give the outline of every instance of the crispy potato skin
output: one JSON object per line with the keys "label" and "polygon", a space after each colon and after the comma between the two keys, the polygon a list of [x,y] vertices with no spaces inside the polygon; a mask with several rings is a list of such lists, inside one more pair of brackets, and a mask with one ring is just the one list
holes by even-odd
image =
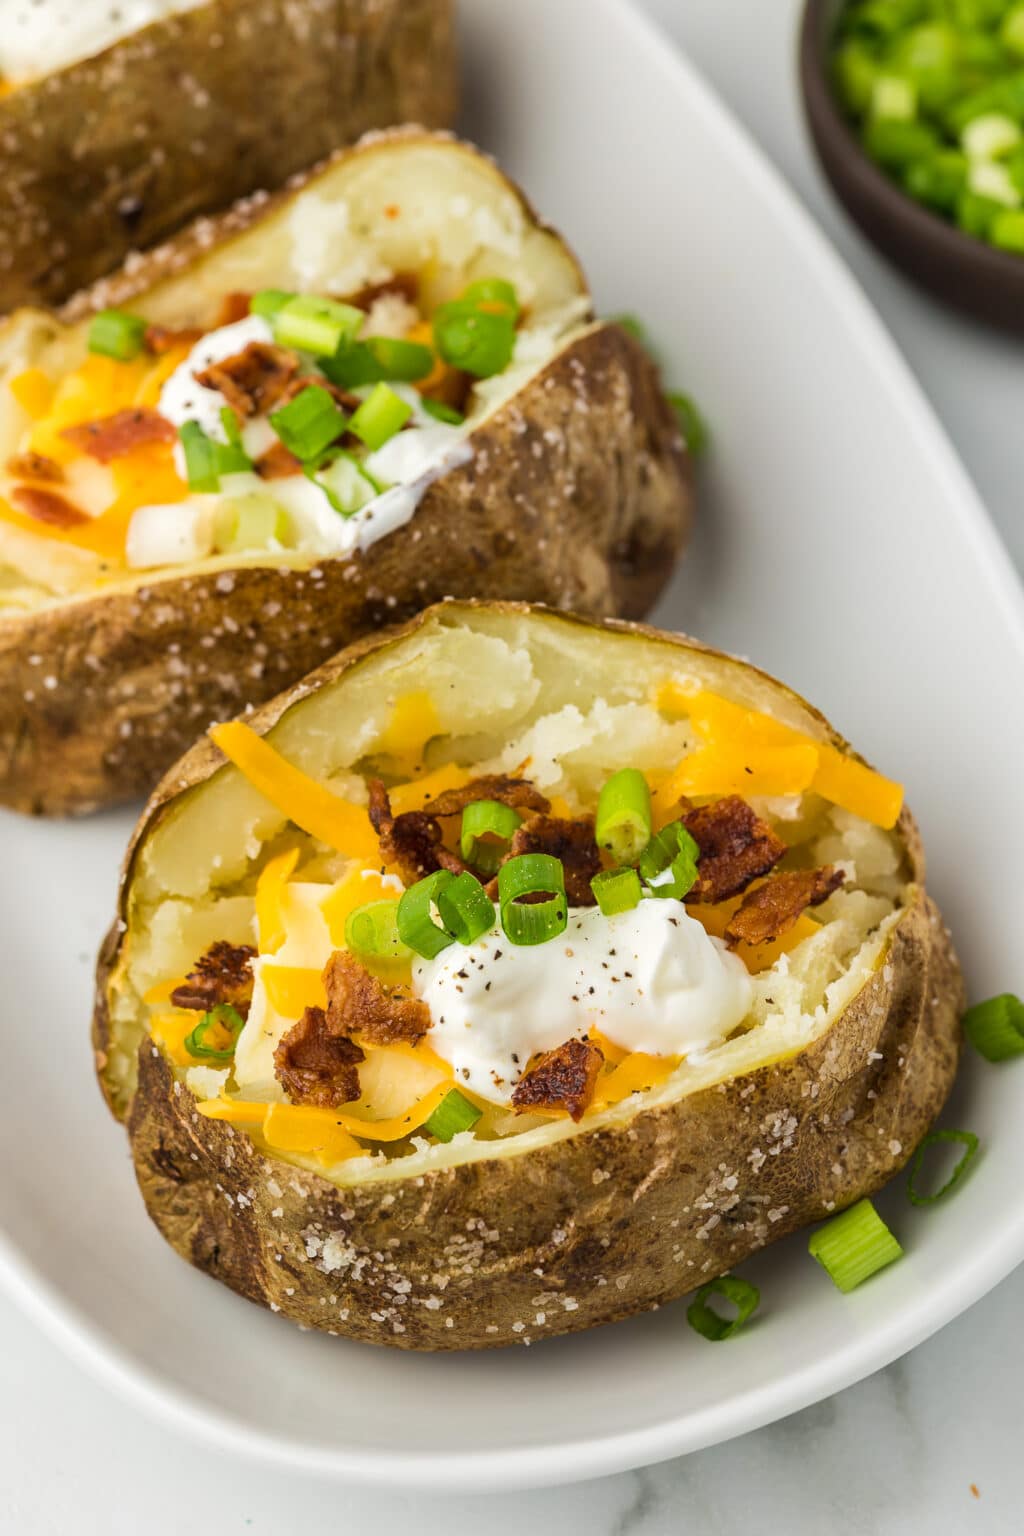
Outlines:
{"label": "crispy potato skin", "polygon": [[299,566],[254,564],[199,575],[163,577],[135,588],[53,605],[36,613],[0,619],[0,802],[29,814],[76,814],[142,795],[210,722],[269,698],[350,641],[447,596],[518,598],[574,609],[584,614],[639,616],[654,603],[684,542],[691,516],[689,461],[653,365],[642,348],[616,325],[601,325],[579,336],[472,434],[473,458],[430,486],[410,523],[350,559],[325,558]]}
{"label": "crispy potato skin", "polygon": [[[947,1098],[959,1059],[963,984],[950,936],[923,887],[924,865],[915,826],[906,811],[899,823],[916,889],[875,972],[830,1030],[801,1054],[669,1105],[637,1113],[624,1127],[585,1130],[542,1148],[442,1169],[409,1179],[344,1187],[261,1154],[244,1133],[197,1116],[192,1096],[148,1039],[140,1047],[138,1088],[130,1106],[116,1104],[104,1072],[108,1044],[107,985],[119,955],[124,926],[117,920],[99,958],[94,1036],[98,1076],[113,1110],[125,1116],[139,1183],[152,1220],[180,1255],[245,1296],[298,1322],[364,1341],[415,1349],[498,1347],[604,1324],[671,1301],[777,1239],[878,1188],[905,1163]],[[136,851],[179,794],[208,779],[224,760],[209,742],[198,743],[155,791],[126,855],[120,893],[123,917]],[[265,732],[289,707],[396,637],[416,631],[428,614],[385,636],[367,637],[252,717],[254,728]],[[609,624],[612,629],[654,634],[639,625]],[[518,613],[520,604],[488,605]]]}
{"label": "crispy potato skin", "polygon": [[270,189],[369,129],[407,120],[444,128],[454,117],[457,91],[453,0],[210,0],[196,9],[158,22],[94,57],[0,97],[0,313],[25,304],[54,305],[114,268],[132,251],[165,239],[191,219],[212,212],[258,189]]}

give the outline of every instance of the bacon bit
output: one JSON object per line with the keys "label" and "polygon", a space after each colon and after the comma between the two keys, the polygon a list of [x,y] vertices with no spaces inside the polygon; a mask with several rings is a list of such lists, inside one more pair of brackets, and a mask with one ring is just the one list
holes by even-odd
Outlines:
{"label": "bacon bit", "polygon": [[[561,860],[564,870],[566,895],[570,906],[591,906],[597,904],[589,881],[600,871],[601,861],[594,834],[595,825],[594,816],[566,819],[539,814],[529,817],[514,833],[506,859],[523,854],[547,853]],[[497,881],[492,884],[497,894]]]}
{"label": "bacon bit", "polygon": [[408,988],[401,986],[389,987],[372,974],[347,951],[335,951],[322,972],[328,999],[327,1022],[332,1032],[349,1036],[358,1033],[364,1042],[373,1045],[385,1045],[398,1041],[417,1041],[431,1026],[430,1010],[426,1003],[412,996]]}
{"label": "bacon bit", "polygon": [[186,347],[190,349],[205,335],[201,328],[191,327],[176,329],[155,324],[147,327],[143,339],[144,349],[152,355],[162,356],[178,347]]}
{"label": "bacon bit", "polygon": [[283,348],[260,342],[251,342],[239,353],[213,364],[194,376],[201,386],[219,391],[243,420],[264,413],[280,402],[286,390],[295,378],[299,365],[297,357]]}
{"label": "bacon bit", "polygon": [[519,1112],[538,1107],[564,1107],[577,1123],[593,1097],[596,1081],[604,1061],[603,1051],[590,1041],[572,1039],[542,1056],[534,1068],[523,1076],[512,1093],[512,1105]]}
{"label": "bacon bit", "polygon": [[124,410],[96,420],[62,429],[59,436],[86,454],[104,464],[125,456],[138,448],[156,443],[174,443],[178,436],[173,425],[152,408],[138,407]]}
{"label": "bacon bit", "polygon": [[354,412],[362,403],[361,397],[340,387],[323,377],[312,378],[308,376],[301,376],[291,379],[283,389],[277,405],[282,406],[314,384],[328,393],[339,407],[348,412]]}
{"label": "bacon bit", "polygon": [[265,480],[276,480],[290,477],[302,472],[302,462],[279,440],[254,463],[254,472]]}
{"label": "bacon bit", "polygon": [[89,515],[73,505],[56,492],[37,487],[17,486],[11,492],[10,500],[17,509],[38,522],[61,529],[69,529],[91,522]]}
{"label": "bacon bit", "polygon": [[686,897],[687,901],[716,903],[745,890],[753,880],[767,873],[786,852],[786,846],[766,822],[758,818],[750,806],[738,796],[730,796],[687,813],[683,818],[684,825],[699,846],[698,879]]}
{"label": "bacon bit", "polygon": [[64,469],[54,460],[42,454],[32,451],[13,455],[7,462],[6,469],[11,478],[39,481],[55,484],[65,482]]}
{"label": "bacon bit", "polygon": [[412,811],[393,816],[387,791],[381,779],[371,779],[368,784],[369,793],[368,814],[379,839],[382,861],[397,867],[407,886],[411,884],[443,867],[456,875],[467,867],[460,858],[443,846],[441,825],[434,816],[423,811]]}
{"label": "bacon bit", "polygon": [[[417,306],[419,295],[419,278],[413,273],[399,273],[384,281],[374,284],[366,285],[344,301],[350,305],[369,311],[375,302],[383,297],[396,296],[403,298],[411,305]],[[399,210],[396,206],[391,214],[386,207],[384,211],[387,217],[397,217]]]}
{"label": "bacon bit", "polygon": [[250,945],[233,945],[227,941],[216,941],[200,958],[187,976],[186,982],[173,990],[170,1000],[174,1006],[205,1012],[219,1005],[231,1005],[245,1018],[248,1014],[253,988],[251,963],[257,951]]}
{"label": "bacon bit", "polygon": [[787,871],[774,876],[747,894],[725,929],[725,937],[730,944],[742,942],[757,945],[779,938],[793,926],[806,907],[820,904],[844,882],[844,873],[830,865],[816,870]]}
{"label": "bacon bit", "polygon": [[357,1067],[365,1058],[363,1050],[345,1035],[333,1030],[323,1009],[314,1006],[306,1008],[302,1016],[282,1038],[274,1050],[275,1075],[293,1103],[333,1108],[360,1098],[360,1083]]}
{"label": "bacon bit", "polygon": [[463,786],[442,792],[429,802],[429,813],[435,817],[447,817],[461,813],[467,805],[482,800],[494,800],[516,809],[526,809],[536,812],[549,812],[551,802],[526,779],[501,775],[486,775],[476,778]]}
{"label": "bacon bit", "polygon": [[239,322],[249,316],[252,295],[244,292],[231,292],[224,297],[221,303],[214,326],[215,329]]}

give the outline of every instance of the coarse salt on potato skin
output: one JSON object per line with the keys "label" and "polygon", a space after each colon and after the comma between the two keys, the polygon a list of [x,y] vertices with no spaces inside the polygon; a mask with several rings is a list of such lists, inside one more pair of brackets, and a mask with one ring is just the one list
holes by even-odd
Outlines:
{"label": "coarse salt on potato skin", "polygon": [[[179,1255],[249,1298],[304,1324],[367,1342],[427,1350],[498,1347],[592,1327],[665,1304],[739,1263],[763,1246],[870,1193],[904,1165],[945,1102],[958,1064],[963,987],[950,936],[923,887],[923,859],[914,823],[905,809],[893,833],[906,864],[908,896],[857,991],[831,1025],[796,1052],[668,1101],[660,1090],[524,1142],[487,1143],[469,1160],[419,1164],[413,1177],[395,1165],[381,1176],[332,1180],[261,1153],[244,1131],[197,1116],[193,1096],[148,1037],[138,1045],[138,1082],[129,1103],[111,1073],[115,1041],[109,1009],[123,955],[124,924],[113,927],[99,962],[94,1038],[100,1080],[115,1111],[125,1117],[138,1179],[150,1216]],[[745,703],[769,699],[794,723],[795,695],[751,668],[685,640],[633,625],[584,626],[578,619],[505,604],[450,604],[418,617],[399,630],[358,643],[250,720],[264,733],[319,689],[343,684],[368,657],[428,638],[434,625],[483,616],[555,635],[592,634],[595,653],[627,636],[657,643],[664,658],[694,656],[746,687]],[[224,761],[209,743],[200,743],[170,774],[151,800],[125,858],[121,911],[129,918],[132,872],[170,811],[216,773]],[[805,706],[803,720],[825,741],[849,749],[816,713]]]}

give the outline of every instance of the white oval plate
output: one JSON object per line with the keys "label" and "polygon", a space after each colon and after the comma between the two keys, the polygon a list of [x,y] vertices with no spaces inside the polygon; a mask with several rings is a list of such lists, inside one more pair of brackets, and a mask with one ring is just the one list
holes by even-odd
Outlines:
{"label": "white oval plate", "polygon": [[[931,883],[956,933],[974,996],[1023,986],[1017,881],[1024,862],[1020,777],[1024,754],[1024,607],[1015,577],[976,497],[895,350],[846,271],[761,156],[684,62],[620,0],[463,0],[469,130],[495,151],[578,246],[606,311],[641,311],[675,378],[695,390],[716,431],[697,542],[659,618],[759,660],[807,694],[879,765],[905,779],[931,851]],[[913,1346],[983,1294],[1024,1257],[1022,1069],[967,1061],[945,1123],[974,1128],[986,1150],[967,1186],[935,1210],[911,1210],[898,1185],[881,1198],[908,1255],[849,1298],[836,1293],[798,1236],[746,1267],[764,1293],[757,1325],[719,1349],[689,1331],[681,1305],[581,1337],[488,1354],[420,1357],[307,1335],[237,1299],[180,1263],[148,1224],[133,1181],[123,1133],[108,1119],[92,1082],[88,1030],[91,961],[112,905],[116,865],[132,819],[122,814],[64,826],[2,818],[5,1053],[0,1269],[32,1314],[113,1386],[202,1440],[275,1462],[381,1485],[479,1489],[571,1481],[673,1456],[767,1423],[853,1382]]]}

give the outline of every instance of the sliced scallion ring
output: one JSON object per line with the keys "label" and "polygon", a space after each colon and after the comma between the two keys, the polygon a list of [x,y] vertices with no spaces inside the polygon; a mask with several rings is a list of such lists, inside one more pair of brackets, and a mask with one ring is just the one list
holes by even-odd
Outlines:
{"label": "sliced scallion ring", "polygon": [[635,769],[625,768],[615,773],[606,781],[599,795],[595,828],[595,835],[598,846],[608,851],[619,865],[636,865],[651,839],[652,820],[650,791],[644,775]]}
{"label": "sliced scallion ring", "polygon": [[269,421],[283,444],[301,461],[315,460],[342,435],[348,424],[346,416],[328,391],[320,385],[313,384],[304,389],[280,409],[270,414]]}
{"label": "sliced scallion ring", "polygon": [[514,285],[504,279],[492,278],[476,281],[468,286],[461,295],[459,302],[491,312],[501,313],[509,316],[514,324],[519,320],[520,308],[517,294]]}
{"label": "sliced scallion ring", "polygon": [[821,1263],[837,1287],[845,1293],[851,1291],[872,1275],[902,1256],[903,1248],[878,1214],[870,1199],[864,1198],[839,1215],[831,1219],[811,1235],[808,1246],[810,1254]]}
{"label": "sliced scallion ring", "polygon": [[635,869],[628,868],[601,871],[591,879],[590,884],[600,910],[605,917],[636,908],[642,896],[641,882]]}
{"label": "sliced scallion ring", "polygon": [[[687,1319],[691,1327],[703,1337],[712,1341],[720,1341],[730,1337],[739,1330],[756,1310],[760,1301],[760,1291],[752,1283],[731,1275],[723,1275],[701,1286],[687,1309]],[[736,1316],[728,1319],[708,1304],[712,1296],[720,1296],[736,1308]]]}
{"label": "sliced scallion ring", "polygon": [[460,834],[460,852],[464,861],[488,876],[495,872],[508,845],[523,819],[513,808],[497,801],[485,799],[469,803],[463,811]]}
{"label": "sliced scallion ring", "polygon": [[366,319],[361,309],[332,300],[309,295],[300,295],[290,299],[269,316],[276,341],[280,345],[306,351],[320,357],[332,357],[344,341],[354,338]]}
{"label": "sliced scallion ring", "polygon": [[454,877],[440,889],[436,898],[436,905],[445,928],[463,945],[470,945],[494,925],[495,908],[478,879],[467,870]]}
{"label": "sliced scallion ring", "polygon": [[87,348],[90,353],[109,357],[119,361],[131,361],[142,352],[148,322],[143,318],[117,309],[108,308],[95,315],[90,324],[87,339]]}
{"label": "sliced scallion ring", "polygon": [[378,383],[348,421],[348,430],[361,439],[371,452],[377,451],[403,427],[412,415],[414,408],[385,383]]}
{"label": "sliced scallion ring", "polygon": [[446,1143],[451,1141],[455,1135],[470,1129],[480,1119],[482,1111],[473,1104],[458,1090],[452,1089],[433,1113],[424,1123],[424,1129],[438,1140]]}
{"label": "sliced scallion ring", "polygon": [[1024,1003],[1013,994],[1005,993],[986,1000],[971,1007],[963,1016],[962,1025],[966,1037],[978,1052],[989,1061],[996,1062],[1024,1053]]}
{"label": "sliced scallion ring", "polygon": [[[965,1175],[978,1150],[979,1138],[971,1132],[950,1129],[933,1131],[926,1135],[917,1148],[910,1165],[907,1181],[908,1196],[912,1204],[920,1206],[934,1204],[952,1190]],[[916,1187],[916,1182],[929,1148],[935,1144],[958,1143],[963,1145],[964,1149],[949,1178],[938,1190],[931,1194],[920,1193]]]}
{"label": "sliced scallion ring", "polygon": [[680,819],[668,824],[653,838],[640,856],[639,871],[652,897],[682,899],[691,889],[697,878],[698,845]]}
{"label": "sliced scallion ring", "polygon": [[[510,942],[522,946],[539,944],[554,938],[566,929],[568,908],[564,880],[564,869],[560,860],[550,854],[520,854],[506,861],[498,871],[499,898],[502,928]],[[521,905],[521,897],[547,895],[547,900]]]}
{"label": "sliced scallion ring", "polygon": [[410,960],[413,954],[400,937],[398,926],[398,901],[385,899],[365,904],[353,910],[346,920],[344,934],[346,947],[355,955],[365,959],[395,963]]}
{"label": "sliced scallion ring", "polygon": [[194,1057],[214,1064],[225,1065],[233,1060],[236,1044],[244,1026],[244,1020],[234,1007],[221,1003],[202,1015],[194,1028],[184,1040],[185,1049]]}
{"label": "sliced scallion ring", "polygon": [[253,295],[250,301],[250,313],[272,321],[274,316],[279,312],[297,296],[289,291],[273,289],[265,289]]}
{"label": "sliced scallion ring", "polygon": [[434,958],[455,941],[455,935],[435,922],[431,908],[437,905],[439,894],[455,880],[451,872],[439,870],[420,880],[404,892],[398,903],[397,921],[398,933],[402,942],[422,958]]}
{"label": "sliced scallion ring", "polygon": [[451,366],[479,378],[490,377],[503,372],[511,361],[515,345],[516,333],[514,321],[507,313],[493,313],[462,301],[456,301],[441,306],[434,314],[433,331],[436,349],[443,360]]}

